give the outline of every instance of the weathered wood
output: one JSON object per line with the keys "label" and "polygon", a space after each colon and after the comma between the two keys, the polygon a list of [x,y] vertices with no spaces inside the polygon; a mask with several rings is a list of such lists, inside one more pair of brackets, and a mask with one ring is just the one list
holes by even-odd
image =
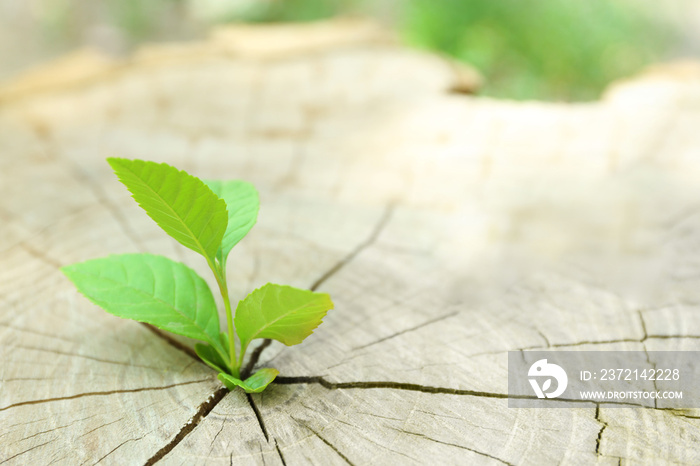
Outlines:
{"label": "weathered wood", "polygon": [[[698,463],[699,413],[584,405],[576,410],[523,410],[507,408],[507,350],[553,347],[640,350],[699,349],[700,249],[700,158],[700,70],[691,63],[614,86],[601,102],[577,105],[503,102],[449,93],[472,78],[441,59],[391,46],[375,36],[316,26],[282,31],[267,46],[245,50],[245,32],[222,33],[210,42],[151,50],[122,63],[81,55],[63,62],[57,78],[50,68],[0,87],[0,344],[0,461],[9,464],[135,464],[157,460],[165,464],[450,464],[454,463],[539,464]],[[223,393],[212,371],[142,325],[109,316],[82,298],[58,271],[60,265],[112,253],[146,251],[178,257],[209,277],[198,256],[170,241],[135,205],[103,160],[113,155],[169,162],[203,177],[244,178],[258,185],[263,203],[258,225],[231,255],[229,270],[232,294],[239,297],[268,280],[331,292],[337,307],[307,342],[291,349],[275,343],[261,353],[259,365],[279,368],[283,376],[263,394]]]}

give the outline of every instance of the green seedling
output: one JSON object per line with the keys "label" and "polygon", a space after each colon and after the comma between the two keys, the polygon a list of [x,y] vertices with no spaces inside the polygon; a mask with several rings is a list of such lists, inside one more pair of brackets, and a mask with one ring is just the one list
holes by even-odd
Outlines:
{"label": "green seedling", "polygon": [[279,373],[275,368],[265,368],[241,381],[241,369],[247,349],[254,339],[274,339],[288,346],[299,344],[314,331],[333,304],[329,295],[270,283],[252,292],[238,304],[233,315],[226,279],[226,265],[229,252],[249,231],[256,222],[259,206],[258,193],[251,184],[243,181],[204,181],[166,164],[109,157],[108,162],[137,202],[164,231],[184,246],[202,255],[213,273],[223,300],[227,321],[228,333],[221,333],[217,308],[211,291],[205,280],[189,267],[162,256],[149,254],[129,254],[113,255],[63,267],[62,271],[88,299],[113,315],[150,324],[164,330],[203,342],[195,344],[195,351],[202,361],[219,373],[218,379],[231,390],[239,386],[249,393],[263,391]]}

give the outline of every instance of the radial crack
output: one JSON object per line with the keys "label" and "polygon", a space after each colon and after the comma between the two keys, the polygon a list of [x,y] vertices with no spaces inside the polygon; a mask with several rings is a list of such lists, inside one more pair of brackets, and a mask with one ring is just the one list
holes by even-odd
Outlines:
{"label": "radial crack", "polygon": [[349,465],[354,466],[354,464],[341,452],[331,443],[313,429],[307,425],[303,425],[325,444],[329,447],[341,458]]}
{"label": "radial crack", "polygon": [[0,461],[0,464],[4,463],[35,449],[41,447],[50,443],[56,440],[56,438],[54,438],[49,441],[32,447],[22,452],[16,454],[2,461]]}
{"label": "radial crack", "polygon": [[282,453],[280,449],[276,439],[275,440],[275,447],[278,454],[283,465],[283,466],[287,466],[287,464],[283,454]]}
{"label": "radial crack", "polygon": [[[84,418],[78,419],[66,425],[58,426],[48,430],[38,432],[23,438],[19,441],[24,441],[37,436],[52,432],[69,427],[70,427],[79,422],[81,422],[94,417],[99,414],[94,414]],[[28,425],[26,424],[15,424],[7,427],[14,427],[18,425]],[[9,431],[4,434],[0,436],[0,438],[11,433],[11,431]]]}
{"label": "radial crack", "polygon": [[457,311],[429,320],[418,325],[398,332],[388,336],[367,344],[357,347],[353,348],[353,350],[357,350],[366,348],[383,342],[396,337],[422,328],[433,324],[452,317],[458,314],[459,312]]}
{"label": "radial crack", "polygon": [[287,377],[279,376],[271,383],[278,384],[318,384],[328,389],[378,389],[385,388],[424,392],[425,393],[435,393],[459,395],[468,395],[507,399],[510,396],[507,394],[484,392],[469,390],[440,387],[428,386],[414,384],[383,381],[350,382],[340,382],[338,383],[330,382],[321,377],[315,376]]}
{"label": "radial crack", "polygon": [[365,249],[373,244],[377,239],[387,224],[393,213],[395,208],[394,204],[389,204],[385,209],[383,214],[368,237],[354,249],[329,269],[310,286],[310,291],[316,291],[322,284],[339,271]]}
{"label": "radial crack", "polygon": [[83,434],[76,438],[81,438],[86,436],[98,430],[108,426],[110,425],[124,420],[124,417],[121,418],[105,424],[103,424]]}
{"label": "radial crack", "polygon": [[503,464],[510,466],[514,466],[513,464],[491,455],[474,449],[457,444],[441,441],[425,435],[420,433],[402,430],[392,428],[392,429],[404,434],[413,435],[427,440],[436,443],[448,446],[450,446],[466,450],[472,452],[481,456],[495,460]]}
{"label": "radial crack", "polygon": [[93,466],[101,462],[106,458],[116,451],[118,449],[124,445],[129,442],[141,440],[144,437],[138,437],[140,438],[135,438],[129,439],[123,442],[113,449],[108,453],[101,458],[96,462],[95,462]]}
{"label": "radial crack", "polygon": [[12,348],[44,352],[50,353],[58,355],[87,359],[107,364],[112,364],[121,365],[129,367],[137,367],[149,369],[161,369],[155,366],[142,365],[131,363],[132,362],[117,361],[95,357],[93,356],[76,353],[72,353],[54,349],[37,347],[35,346],[17,345]]}
{"label": "radial crack", "polygon": [[145,323],[141,323],[142,325],[154,334],[162,339],[170,345],[179,350],[183,352],[195,360],[203,364],[204,364],[193,349],[164,332],[150,324]]}
{"label": "radial crack", "polygon": [[163,390],[172,388],[178,386],[200,383],[211,381],[211,378],[204,379],[180,383],[173,384],[165,386],[117,390],[98,392],[89,392],[68,396],[26,401],[16,403],[0,408],[1,411],[20,406],[27,405],[39,404],[57,401],[69,400],[83,397],[94,396],[103,396],[124,393],[133,393],[147,391]]}
{"label": "radial crack", "polygon": [[[384,381],[330,382],[319,376],[281,377],[277,378],[271,383],[284,385],[297,384],[318,384],[329,390],[344,389],[390,389],[412,391],[425,393],[467,396],[500,399],[515,399],[538,400],[535,396],[488,392],[473,390],[430,386],[407,383]],[[551,398],[547,400],[553,402],[576,403],[585,404],[594,406],[605,405],[636,407],[661,411],[673,411],[673,408],[656,408],[637,403],[600,401],[566,398]]]}
{"label": "radial crack", "polygon": [[[326,281],[354,259],[360,253],[375,242],[389,221],[395,209],[394,203],[388,205],[367,238],[354,248],[352,251],[342,258],[316,280],[309,288],[311,291],[315,291]],[[248,375],[251,373],[258,361],[263,350],[271,344],[271,339],[265,339],[262,343],[251,356],[248,363],[242,373]]]}
{"label": "radial crack", "polygon": [[221,426],[219,430],[210,443],[209,456],[212,452],[215,446],[215,444],[216,440],[223,430],[226,424],[226,420],[222,420]]}
{"label": "radial crack", "polygon": [[255,415],[261,430],[267,442],[269,442],[269,436],[263,419],[261,413],[255,403],[250,393],[246,393],[246,397]]}
{"label": "radial crack", "polygon": [[201,404],[195,414],[180,430],[171,441],[158,451],[150,458],[146,461],[145,466],[149,466],[158,462],[175,448],[189,433],[193,431],[202,419],[208,415],[225,396],[230,391],[225,387],[221,387],[213,393],[209,397],[205,402]]}
{"label": "radial crack", "polygon": [[272,341],[271,339],[264,339],[262,343],[256,347],[254,351],[252,352],[248,362],[241,372],[241,379],[246,379],[251,373],[258,361],[262,353],[265,349],[271,345]]}

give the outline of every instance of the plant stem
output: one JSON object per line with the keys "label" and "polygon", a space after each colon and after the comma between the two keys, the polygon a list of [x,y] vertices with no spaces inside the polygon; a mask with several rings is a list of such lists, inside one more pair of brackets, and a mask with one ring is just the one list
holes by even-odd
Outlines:
{"label": "plant stem", "polygon": [[233,325],[233,319],[232,312],[226,279],[225,262],[218,264],[218,268],[211,260],[208,260],[209,265],[216,278],[224,303],[226,313],[228,330],[229,350],[229,354],[231,365],[232,375],[238,379],[240,376],[240,365],[237,361],[237,358],[235,346],[235,335]]}
{"label": "plant stem", "polygon": [[225,276],[225,270],[222,274],[222,278],[223,286],[221,290],[226,312],[229,338],[229,346],[231,362],[232,375],[238,378],[240,377],[239,371],[240,369],[240,364],[236,363],[235,333],[234,332],[232,311]]}
{"label": "plant stem", "polygon": [[239,368],[242,366],[245,353],[247,350],[248,343],[244,346],[242,345],[241,347],[240,358],[237,363],[236,363]]}

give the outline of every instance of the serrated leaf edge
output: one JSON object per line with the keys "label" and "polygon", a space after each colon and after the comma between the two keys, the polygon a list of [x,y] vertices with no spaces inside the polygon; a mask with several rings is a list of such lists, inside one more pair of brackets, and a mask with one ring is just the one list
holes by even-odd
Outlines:
{"label": "serrated leaf edge", "polygon": [[[206,258],[213,261],[220,246],[228,224],[228,215],[227,206],[224,200],[219,197],[204,181],[197,177],[166,163],[162,162],[161,163],[139,159],[129,159],[114,157],[110,157],[106,159],[112,167],[120,182],[126,186],[132,197],[143,210],[152,218],[148,212],[136,198],[127,185],[122,181],[122,177],[117,173],[112,164],[112,161],[120,162],[125,161],[133,162],[138,161],[146,163],[150,163],[175,169],[179,174],[183,174],[192,178],[199,182],[219,200],[223,203],[226,214],[226,219],[227,225],[217,246],[213,255],[209,255],[203,245],[181,217],[177,213],[166,200],[137,174],[127,166],[121,163],[121,167],[126,169],[145,184],[144,185],[153,192],[169,210],[169,214],[181,222],[187,232],[201,250],[195,251]],[[157,225],[159,223],[153,219]],[[166,231],[169,236],[172,236]]]}
{"label": "serrated leaf edge", "polygon": [[[287,317],[291,314],[304,307],[303,305],[296,308],[266,324],[265,327],[258,331],[244,343],[242,340],[242,346],[247,346],[252,341],[257,338],[262,338],[257,336],[275,323],[282,319]],[[303,341],[312,334],[323,322],[323,318],[325,318],[329,310],[334,309],[332,307],[325,311],[320,317],[318,324],[311,328],[309,334],[301,340]],[[288,285],[280,285],[271,283],[267,283],[249,293],[248,296],[268,286],[274,286],[282,288],[288,288],[295,289],[295,287]],[[317,295],[326,295],[332,306],[334,305],[328,293],[320,293],[308,290]],[[289,345],[275,338],[272,338],[288,346],[292,346],[294,345]],[[247,295],[239,304],[247,298]],[[238,314],[236,311],[236,317]],[[296,344],[302,343],[300,342]]]}

